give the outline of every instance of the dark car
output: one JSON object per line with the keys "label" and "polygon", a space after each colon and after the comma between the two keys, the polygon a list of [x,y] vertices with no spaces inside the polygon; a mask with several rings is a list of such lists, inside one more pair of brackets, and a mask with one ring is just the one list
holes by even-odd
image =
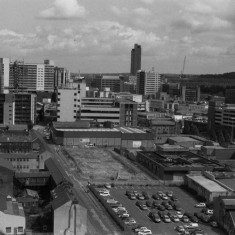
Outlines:
{"label": "dark car", "polygon": [[172,201],[178,201],[178,199],[174,194],[171,198]]}
{"label": "dark car", "polygon": [[161,199],[159,195],[158,194],[154,194],[153,193],[152,198],[156,200],[160,200]]}
{"label": "dark car", "polygon": [[149,194],[147,192],[143,191],[142,194],[143,195],[145,200],[149,200],[150,198]]}
{"label": "dark car", "polygon": [[161,205],[161,203],[157,201],[153,201],[153,207],[157,208],[157,207]]}
{"label": "dark car", "polygon": [[188,217],[184,215],[181,219],[182,222],[188,223],[189,222],[189,218]]}
{"label": "dark car", "polygon": [[199,221],[197,217],[195,216],[191,216],[190,218],[189,216],[190,221],[194,223],[198,223]]}
{"label": "dark car", "polygon": [[164,211],[165,211],[165,207],[163,205],[159,205],[157,208],[159,209],[157,210]]}
{"label": "dark car", "polygon": [[166,203],[165,208],[168,210],[173,210],[173,207],[171,205],[167,204]]}
{"label": "dark car", "polygon": [[171,201],[168,201],[168,204],[172,206],[173,208],[175,204],[175,202]]}
{"label": "dark car", "polygon": [[162,217],[166,214],[162,211],[158,211],[158,216],[159,214],[160,218],[164,218]]}
{"label": "dark car", "polygon": [[148,200],[147,202],[146,200],[146,206],[148,207],[152,207],[153,205],[153,201]]}
{"label": "dark car", "polygon": [[176,206],[175,204],[173,208],[177,211],[181,211],[183,209],[178,205],[176,203]]}
{"label": "dark car", "polygon": [[159,215],[158,216],[157,212],[150,212],[148,216],[155,222],[157,223],[161,222]]}

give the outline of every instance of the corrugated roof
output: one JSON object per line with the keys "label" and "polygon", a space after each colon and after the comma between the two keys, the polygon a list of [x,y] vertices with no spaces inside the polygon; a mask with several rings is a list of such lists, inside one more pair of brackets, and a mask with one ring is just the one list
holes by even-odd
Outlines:
{"label": "corrugated roof", "polygon": [[66,174],[65,173],[61,166],[52,158],[50,158],[46,160],[45,163],[46,168],[47,168],[56,184],[57,185],[64,181],[65,180],[69,181],[70,183],[70,180]]}
{"label": "corrugated roof", "polygon": [[192,179],[195,182],[200,185],[207,190],[211,192],[227,192],[228,190],[221,186],[217,183],[214,181],[210,180],[207,178],[201,175],[197,176],[196,175],[194,176],[188,175],[188,178]]}

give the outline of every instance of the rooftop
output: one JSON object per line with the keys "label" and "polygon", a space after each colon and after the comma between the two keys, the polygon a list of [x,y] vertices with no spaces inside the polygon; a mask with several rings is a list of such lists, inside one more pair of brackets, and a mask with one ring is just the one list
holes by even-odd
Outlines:
{"label": "rooftop", "polygon": [[155,126],[163,126],[161,125],[170,126],[168,125],[174,126],[175,124],[175,122],[174,121],[164,120],[152,119],[151,122],[152,125]]}
{"label": "rooftop", "polygon": [[81,121],[73,122],[53,122],[53,125],[55,129],[73,129],[71,130],[78,129],[88,129],[90,127],[90,123],[89,121],[79,120]]}
{"label": "rooftop", "polygon": [[222,201],[225,206],[235,206],[235,198],[223,198]]}
{"label": "rooftop", "polygon": [[224,188],[220,185],[214,181],[210,180],[207,178],[201,175],[197,176],[198,175],[188,175],[188,177],[198,184],[202,186],[202,187],[207,189],[208,191],[213,192],[227,192],[228,190]]}
{"label": "rooftop", "polygon": [[231,179],[218,179],[218,181],[219,181],[230,188],[235,191],[235,179],[233,178],[229,178]]}
{"label": "rooftop", "polygon": [[200,141],[193,138],[186,136],[176,136],[174,137],[170,137],[168,138],[176,142],[191,142]]}
{"label": "rooftop", "polygon": [[0,158],[8,158],[17,159],[21,158],[32,159],[37,159],[39,155],[40,154],[32,152],[30,153],[0,153]]}

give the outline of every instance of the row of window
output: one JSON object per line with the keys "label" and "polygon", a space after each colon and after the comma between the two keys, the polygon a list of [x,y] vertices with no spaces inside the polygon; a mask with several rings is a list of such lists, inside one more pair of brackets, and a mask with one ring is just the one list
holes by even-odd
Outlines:
{"label": "row of window", "polygon": [[29,159],[24,159],[26,158],[20,159],[22,158],[15,158],[17,159],[13,158],[10,158],[6,160],[13,161],[22,161],[27,162],[25,161],[29,162]]}
{"label": "row of window", "polygon": [[[16,228],[18,232],[19,233],[23,233],[24,232],[23,229],[24,231],[23,227],[19,227],[17,228]],[[10,227],[6,227],[6,233],[12,233],[12,230],[14,230]],[[14,227],[14,229],[15,229],[15,228]]]}
{"label": "row of window", "polygon": [[[20,169],[29,169],[29,166],[27,165],[16,165],[18,166],[13,166],[13,168]],[[38,168],[38,167],[37,166],[37,168]]]}

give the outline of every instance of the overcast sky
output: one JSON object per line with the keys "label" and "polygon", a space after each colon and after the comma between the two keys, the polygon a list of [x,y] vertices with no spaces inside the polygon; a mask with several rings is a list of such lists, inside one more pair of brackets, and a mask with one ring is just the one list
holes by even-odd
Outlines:
{"label": "overcast sky", "polygon": [[182,70],[184,57],[186,57],[185,73],[221,73],[235,71],[235,0],[0,0],[0,57],[8,57],[12,59],[23,59],[27,62],[41,63],[46,58],[54,60],[56,65],[66,67],[72,72],[78,72],[79,70],[83,73],[96,72],[130,72],[130,52],[136,42],[142,46],[142,69],[149,70],[153,67],[161,73],[178,73]]}

